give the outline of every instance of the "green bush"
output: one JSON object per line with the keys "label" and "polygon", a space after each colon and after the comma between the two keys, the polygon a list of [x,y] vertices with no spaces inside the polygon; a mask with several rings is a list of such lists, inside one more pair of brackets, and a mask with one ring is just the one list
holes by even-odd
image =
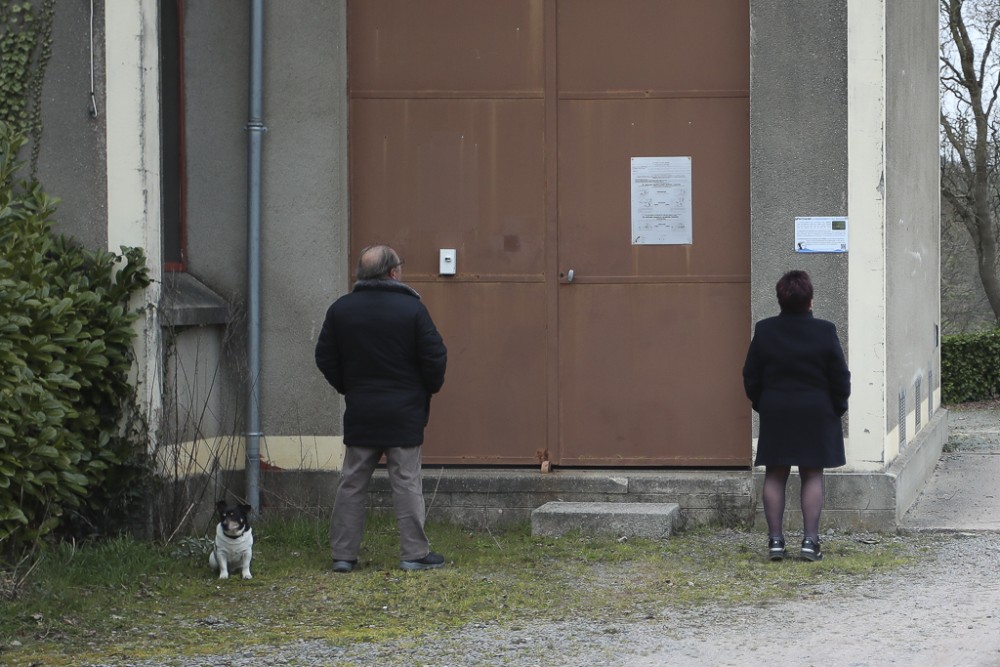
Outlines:
{"label": "green bush", "polygon": [[994,399],[1000,397],[1000,328],[982,332],[944,336],[942,340],[942,399],[945,403],[950,404]]}
{"label": "green bush", "polygon": [[122,518],[129,494],[145,477],[147,468],[134,390],[128,379],[133,360],[133,323],[139,315],[128,307],[131,296],[149,283],[142,250],[122,248],[124,254],[87,250],[53,234],[50,224],[56,202],[44,193],[38,183],[16,182],[18,152],[25,138],[0,121],[0,556],[15,557],[55,531],[71,531],[75,535],[100,533]]}

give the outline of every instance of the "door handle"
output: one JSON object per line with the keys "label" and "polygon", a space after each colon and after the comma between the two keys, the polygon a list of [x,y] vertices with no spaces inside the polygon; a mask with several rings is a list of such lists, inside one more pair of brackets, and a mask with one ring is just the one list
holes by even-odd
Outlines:
{"label": "door handle", "polygon": [[574,271],[573,269],[569,269],[566,275],[566,279],[568,283],[572,283],[574,279]]}

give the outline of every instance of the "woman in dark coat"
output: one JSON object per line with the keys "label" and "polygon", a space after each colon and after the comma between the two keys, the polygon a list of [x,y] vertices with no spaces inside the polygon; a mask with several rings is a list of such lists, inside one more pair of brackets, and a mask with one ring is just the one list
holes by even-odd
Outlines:
{"label": "woman in dark coat", "polygon": [[755,465],[765,465],[763,504],[769,532],[768,554],[772,560],[780,560],[786,555],[783,525],[786,487],[792,465],[798,467],[801,480],[801,504],[804,528],[801,557],[814,561],[822,558],[819,539],[819,521],[824,499],[823,468],[839,467],[846,463],[841,418],[847,411],[850,388],[850,375],[834,323],[812,317],[813,286],[805,271],[789,271],[778,282],[776,288],[781,315],[757,322],[743,370],[745,392],[759,416],[759,435]]}

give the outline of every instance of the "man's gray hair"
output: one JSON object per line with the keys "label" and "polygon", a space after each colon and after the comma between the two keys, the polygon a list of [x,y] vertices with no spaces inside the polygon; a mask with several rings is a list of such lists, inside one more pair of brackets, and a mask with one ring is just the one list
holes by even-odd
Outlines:
{"label": "man's gray hair", "polygon": [[360,253],[356,274],[356,280],[369,280],[388,279],[391,270],[401,265],[400,257],[389,245],[375,245],[364,248]]}

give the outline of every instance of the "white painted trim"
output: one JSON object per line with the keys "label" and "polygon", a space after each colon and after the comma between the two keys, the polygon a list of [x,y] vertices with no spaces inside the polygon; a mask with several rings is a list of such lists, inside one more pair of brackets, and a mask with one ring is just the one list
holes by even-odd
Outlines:
{"label": "white painted trim", "polygon": [[157,311],[162,273],[161,241],[160,138],[158,4],[156,0],[107,0],[105,7],[106,98],[105,105],[107,136],[107,248],[118,254],[122,246],[143,248],[153,283],[134,306],[142,309],[146,316],[137,322],[135,381],[149,428],[150,446],[154,448],[162,409],[161,337]]}
{"label": "white painted trim", "polygon": [[122,245],[144,248],[157,279],[160,275],[161,242],[159,80],[157,13],[157,0],[108,0],[105,9],[106,33],[106,89],[108,197],[108,248],[116,253]]}
{"label": "white painted trim", "polygon": [[848,0],[848,203],[849,225],[848,355],[852,376],[852,393],[849,405],[850,438],[847,450],[848,465],[857,470],[886,465],[886,354],[887,332],[886,322],[887,266],[885,172],[886,74],[885,70],[886,28],[885,0]]}
{"label": "white painted trim", "polygon": [[261,441],[261,459],[274,466],[288,470],[315,470],[328,471],[341,469],[345,449],[342,436],[291,435],[289,436],[265,436]]}
{"label": "white painted trim", "polygon": [[[156,455],[158,471],[165,477],[181,479],[195,475],[213,473],[219,470],[244,470],[246,462],[245,450],[247,441],[243,435],[228,435],[161,446]],[[261,441],[261,459],[265,466],[296,471],[339,471],[342,467],[345,449],[342,436],[289,435],[285,436],[266,436]]]}

